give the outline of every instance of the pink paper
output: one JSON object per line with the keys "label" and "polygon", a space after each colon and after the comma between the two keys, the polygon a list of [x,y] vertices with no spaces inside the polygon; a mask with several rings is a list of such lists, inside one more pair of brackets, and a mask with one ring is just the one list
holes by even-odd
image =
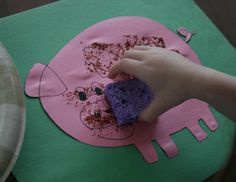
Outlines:
{"label": "pink paper", "polygon": [[151,163],[158,160],[158,156],[151,142],[152,140],[156,141],[169,157],[177,156],[178,150],[170,135],[187,127],[191,133],[200,141],[205,139],[207,135],[199,126],[198,121],[202,118],[210,129],[214,130],[218,127],[217,123],[209,109],[207,104],[201,101],[194,99],[189,100],[161,115],[156,122],[150,124],[144,123],[137,123],[130,125],[118,127],[102,92],[104,86],[113,81],[106,77],[108,71],[112,65],[118,62],[124,51],[135,45],[147,45],[167,48],[175,51],[185,56],[195,63],[200,64],[199,59],[189,46],[175,34],[162,25],[152,20],[141,17],[118,17],[101,22],[92,26],[78,35],[65,46],[53,59],[48,65],[36,64],[31,70],[26,81],[25,90],[26,94],[32,97],[39,97],[43,107],[53,121],[63,130],[69,135],[82,142],[92,145],[98,146],[113,147],[134,144],[147,162]]}
{"label": "pink paper", "polygon": [[194,34],[194,33],[189,32],[186,28],[182,27],[181,27],[179,28],[178,28],[177,32],[184,37],[185,37],[185,42],[189,42],[192,37]]}

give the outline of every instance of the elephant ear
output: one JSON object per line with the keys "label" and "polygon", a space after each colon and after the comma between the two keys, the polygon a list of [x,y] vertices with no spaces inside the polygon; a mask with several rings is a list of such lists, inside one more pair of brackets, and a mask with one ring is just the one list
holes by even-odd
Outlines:
{"label": "elephant ear", "polygon": [[66,86],[53,69],[52,69],[46,65],[40,64],[38,63],[33,66],[33,67],[30,71],[27,77],[25,85],[25,92],[28,96],[33,97],[44,97],[55,96],[59,95],[63,93],[67,90]]}

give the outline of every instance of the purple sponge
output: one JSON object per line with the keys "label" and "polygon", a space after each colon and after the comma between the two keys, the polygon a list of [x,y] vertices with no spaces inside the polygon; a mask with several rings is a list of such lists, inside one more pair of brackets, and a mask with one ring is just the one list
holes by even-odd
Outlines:
{"label": "purple sponge", "polygon": [[104,92],[105,92],[106,97],[112,108],[114,114],[117,120],[118,125],[122,125],[127,123],[131,123],[137,121],[139,113],[145,108],[148,106],[151,101],[153,97],[153,94],[145,83],[139,80],[135,79],[131,79],[131,80],[119,82],[115,82],[107,85]]}

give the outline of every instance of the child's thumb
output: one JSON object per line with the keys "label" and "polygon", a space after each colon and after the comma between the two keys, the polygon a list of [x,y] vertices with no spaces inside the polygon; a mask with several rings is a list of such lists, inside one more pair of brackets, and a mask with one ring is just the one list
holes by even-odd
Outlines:
{"label": "child's thumb", "polygon": [[154,122],[160,114],[161,114],[167,110],[166,104],[168,104],[165,101],[164,97],[161,97],[161,95],[159,95],[155,97],[154,98],[147,108],[146,108],[140,113],[139,118],[140,121],[149,122]]}

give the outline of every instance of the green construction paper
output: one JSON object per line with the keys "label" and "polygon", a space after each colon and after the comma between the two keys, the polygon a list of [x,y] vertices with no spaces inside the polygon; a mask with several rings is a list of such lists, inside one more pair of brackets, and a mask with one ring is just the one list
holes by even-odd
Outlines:
{"label": "green construction paper", "polygon": [[[208,138],[202,142],[198,142],[186,129],[172,136],[178,147],[180,152],[178,156],[170,160],[158,146],[154,143],[160,160],[154,164],[147,164],[142,157],[132,145],[124,147],[108,148],[90,146],[75,140],[64,133],[50,120],[43,110],[38,99],[33,99],[26,97],[27,111],[27,123],[25,137],[21,153],[13,171],[19,182],[66,181],[102,182],[107,181],[139,182],[144,181],[170,181],[181,182],[185,181],[198,182],[210,176],[225,165],[230,152],[236,125],[213,109],[213,112],[220,125],[216,132],[211,132],[202,122],[201,125],[208,134]],[[236,57],[235,50],[192,0],[181,0],[177,1],[171,0],[118,0],[96,0],[92,1],[82,0],[71,0],[58,2],[22,13],[0,19],[0,40],[6,47],[18,69],[23,82],[32,66],[38,62],[47,64],[66,43],[86,28],[98,22],[112,17],[134,15],[148,17],[166,25],[171,30],[176,31],[178,27],[183,26],[198,33],[192,39],[189,44],[198,55],[204,65],[214,68],[229,74],[236,75]]]}

